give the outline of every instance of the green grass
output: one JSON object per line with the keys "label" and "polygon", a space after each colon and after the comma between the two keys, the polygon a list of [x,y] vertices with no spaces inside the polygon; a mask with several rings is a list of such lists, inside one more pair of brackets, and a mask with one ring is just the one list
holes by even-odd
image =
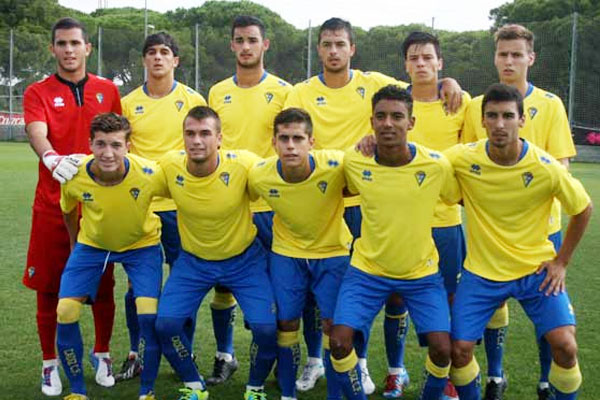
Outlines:
{"label": "green grass", "polygon": [[[0,201],[1,207],[0,230],[0,310],[0,398],[5,400],[16,399],[44,399],[39,389],[41,357],[35,323],[35,293],[20,284],[26,257],[31,217],[31,208],[37,175],[37,163],[33,153],[26,144],[0,143]],[[585,379],[579,398],[585,400],[597,399],[600,391],[600,380],[596,379],[600,366],[600,353],[597,349],[597,336],[600,332],[600,275],[596,270],[598,256],[596,243],[600,243],[600,212],[596,212],[570,267],[568,285],[578,320],[579,357]],[[506,347],[505,365],[509,378],[509,387],[505,399],[534,399],[539,367],[533,329],[518,304],[510,302],[511,320]],[[211,389],[211,399],[241,399],[247,377],[249,334],[243,327],[242,318],[237,318],[235,344],[241,367],[229,384]],[[194,352],[198,354],[201,373],[210,374],[215,349],[209,310],[205,302],[199,313]],[[126,353],[128,344],[122,300],[127,278],[121,268],[116,268],[116,292],[117,312],[111,350],[112,355],[118,365]],[[369,365],[372,376],[379,389],[371,398],[381,398],[382,383],[386,370],[385,352],[383,346],[382,323],[380,315],[374,326],[370,342]],[[94,382],[91,368],[86,360],[86,380],[91,399],[137,399],[138,380],[120,384],[110,389],[99,388]],[[417,347],[412,329],[408,342],[406,359],[412,382],[406,394],[406,399],[417,399],[421,380],[425,352]],[[574,164],[571,169],[574,175],[580,178],[596,203],[600,205],[600,164]],[[176,390],[180,385],[164,358],[156,386],[158,399],[173,399],[177,397]],[[87,350],[93,342],[93,330],[90,310],[83,311],[82,329]],[[314,391],[297,395],[299,399],[325,399],[325,382],[320,381]],[[271,399],[278,398],[279,392],[271,376],[266,384]],[[481,367],[485,372],[485,359],[482,349],[478,347],[477,354]],[[63,384],[68,385],[63,375]]]}

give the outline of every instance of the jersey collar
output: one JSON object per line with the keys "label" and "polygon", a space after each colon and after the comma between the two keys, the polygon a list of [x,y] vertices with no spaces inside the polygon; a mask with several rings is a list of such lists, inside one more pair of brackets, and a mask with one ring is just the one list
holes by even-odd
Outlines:
{"label": "jersey collar", "polygon": [[[267,78],[268,74],[266,70],[265,70],[258,83],[259,84],[261,83]],[[238,81],[237,74],[234,74],[232,78],[235,85],[238,86]]]}
{"label": "jersey collar", "polygon": [[[150,96],[150,95],[147,88],[147,82],[143,82],[145,83],[142,85],[142,89],[144,93],[148,96]],[[172,85],[171,90],[170,89],[169,94],[173,92],[177,86],[178,83],[175,79]]]}
{"label": "jersey collar", "polygon": [[[313,155],[309,153],[309,162],[311,173],[311,175],[315,168],[315,161]],[[281,178],[285,181],[283,174],[281,161],[278,159],[276,164],[278,173]]]}
{"label": "jersey collar", "polygon": [[[318,74],[318,77],[322,84],[326,86],[327,86],[325,81],[323,72],[322,72]],[[350,69],[350,74],[348,84],[353,78],[353,71],[354,70]]]}
{"label": "jersey collar", "polygon": [[[523,143],[522,150],[518,158],[517,162],[521,161],[525,156],[528,150],[529,146],[528,142],[524,139],[523,138],[519,138]],[[485,146],[486,152],[489,158],[489,140],[486,140]]]}
{"label": "jersey collar", "polygon": [[[411,157],[411,159],[408,164],[410,164],[414,159],[416,155],[416,147],[413,143],[409,142],[407,143]],[[375,148],[374,159],[378,165],[379,164],[377,151]]]}
{"label": "jersey collar", "polygon": [[66,80],[61,77],[56,72],[55,76],[58,81],[68,86],[70,89],[75,99],[76,104],[79,106],[83,106],[84,102],[84,97],[83,95],[84,91],[84,87],[89,78],[88,74],[86,73],[83,79],[76,83]]}
{"label": "jersey collar", "polygon": [[[93,157],[86,165],[86,171],[90,177],[95,183],[96,181],[95,176],[91,170],[91,166],[94,159]],[[125,172],[125,173],[121,182],[127,177],[130,167],[130,162],[128,158],[124,156]]]}

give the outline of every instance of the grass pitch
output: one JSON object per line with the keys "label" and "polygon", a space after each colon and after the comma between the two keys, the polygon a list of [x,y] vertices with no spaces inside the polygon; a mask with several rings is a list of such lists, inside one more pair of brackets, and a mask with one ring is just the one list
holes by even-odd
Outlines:
{"label": "grass pitch", "polygon": [[[25,263],[31,219],[31,209],[37,176],[37,160],[27,144],[0,143],[0,239],[0,277],[0,400],[46,399],[40,391],[41,354],[35,325],[35,293],[20,284]],[[600,353],[597,349],[597,336],[600,332],[600,274],[596,270],[600,237],[600,211],[595,212],[587,232],[569,267],[568,286],[578,319],[579,360],[583,371],[584,380],[579,398],[583,400],[597,399],[600,388],[598,373],[600,366]],[[510,301],[511,321],[506,346],[505,368],[509,379],[509,386],[504,399],[534,399],[539,367],[533,327],[517,303]],[[250,334],[243,327],[242,319],[238,313],[235,336],[235,348],[241,367],[228,384],[209,389],[212,400],[241,399],[248,371],[248,350]],[[117,310],[111,352],[117,370],[128,351],[128,344],[123,307],[123,296],[126,286],[126,276],[119,266],[115,269]],[[206,300],[199,312],[194,351],[199,356],[198,363],[202,374],[210,375],[215,347],[209,310]],[[381,314],[373,326],[369,349],[369,369],[378,389],[371,399],[380,398],[386,371],[385,351],[383,345]],[[421,385],[425,351],[419,348],[412,328],[407,343],[406,364],[411,376],[411,383],[405,395],[405,399],[417,399]],[[137,399],[138,380],[121,383],[110,389],[101,388],[95,384],[91,367],[86,359],[85,370],[90,399]],[[572,164],[571,172],[582,181],[596,204],[600,204],[600,164]],[[158,399],[177,399],[177,388],[181,386],[164,357],[155,390]],[[81,326],[87,353],[93,341],[93,327],[91,323],[91,313],[86,306],[82,315]],[[298,399],[305,400],[325,399],[325,381],[320,381],[312,392],[298,394]],[[279,393],[274,378],[270,376],[266,388],[271,399],[279,398]],[[484,350],[478,347],[477,355],[482,371],[486,372]],[[68,384],[63,374],[64,395],[69,393]]]}

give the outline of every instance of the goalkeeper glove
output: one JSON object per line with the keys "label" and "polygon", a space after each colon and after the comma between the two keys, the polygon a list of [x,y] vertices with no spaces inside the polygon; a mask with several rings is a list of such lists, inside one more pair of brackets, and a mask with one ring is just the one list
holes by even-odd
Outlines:
{"label": "goalkeeper glove", "polygon": [[72,179],[78,173],[78,168],[81,163],[82,154],[75,154],[64,156],[59,155],[53,150],[47,150],[42,157],[42,161],[52,174],[53,178],[62,184],[63,184]]}

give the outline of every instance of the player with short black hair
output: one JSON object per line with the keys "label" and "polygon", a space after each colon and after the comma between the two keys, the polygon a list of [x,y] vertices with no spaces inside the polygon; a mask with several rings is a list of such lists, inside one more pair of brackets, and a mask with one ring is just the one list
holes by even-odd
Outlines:
{"label": "player with short black hair", "polygon": [[[206,105],[205,99],[193,89],[175,80],[175,70],[179,64],[179,48],[174,38],[166,32],[159,32],[147,36],[142,47],[142,60],[147,72],[147,81],[122,99],[123,114],[128,118],[131,124],[131,153],[151,160],[156,161],[170,150],[183,150],[183,141],[181,135],[181,128],[186,113],[195,106]],[[167,265],[172,266],[179,253],[181,245],[177,225],[177,214],[174,202],[169,199],[157,197],[150,208],[161,218],[161,242]],[[118,381],[130,379],[138,375],[142,371],[139,356],[139,327],[137,322],[135,298],[131,286],[125,294],[125,312],[130,342],[130,350],[119,371],[115,376]],[[186,333],[192,343],[195,327],[195,319],[187,326]]]}
{"label": "player with short black hair", "polygon": [[[494,60],[500,82],[517,88],[523,97],[525,116],[525,123],[520,132],[521,136],[549,153],[567,167],[569,163],[569,158],[574,157],[576,153],[566,112],[561,100],[558,96],[537,87],[528,81],[528,71],[535,61],[536,55],[534,51],[534,34],[521,25],[509,24],[500,28],[494,35],[496,49]],[[488,365],[488,381],[486,387],[486,399],[500,399],[507,385],[502,364],[506,331],[508,326],[508,308],[505,303],[494,315],[489,324],[484,336]],[[484,96],[477,96],[470,104],[466,113],[463,134],[463,142],[467,143],[486,138],[486,131],[481,122],[482,118],[481,103]],[[549,400],[552,395],[549,387],[548,378],[552,357],[549,346],[544,337],[540,337],[539,352],[541,372],[538,387],[538,400]],[[562,242],[560,202],[555,201],[549,221],[549,237],[558,252]]]}
{"label": "player with short black hair", "polygon": [[448,160],[439,153],[408,141],[407,136],[416,121],[410,111],[411,97],[407,91],[397,86],[386,86],[373,97],[371,124],[376,136],[375,157],[365,157],[352,148],[345,152],[344,167],[349,192],[359,194],[363,212],[362,235],[356,240],[350,267],[344,278],[339,292],[330,342],[332,364],[347,399],[366,399],[361,382],[361,372],[352,340],[355,331],[368,332],[373,320],[391,293],[398,293],[403,299],[414,322],[422,344],[428,344],[429,350],[425,366],[426,376],[420,399],[439,400],[446,385],[450,368],[449,310],[442,278],[437,266],[438,255],[430,233],[437,201],[440,197],[450,203],[456,202],[459,192]]}
{"label": "player with short black hair", "polygon": [[[235,74],[217,83],[211,87],[208,98],[209,104],[219,115],[223,125],[222,145],[224,149],[242,149],[251,151],[261,157],[268,157],[274,155],[271,140],[273,125],[273,119],[282,108],[291,86],[280,78],[266,71],[264,64],[265,53],[269,49],[270,41],[267,37],[265,25],[259,18],[242,14],[234,19],[231,30],[230,49],[235,56],[236,62]],[[214,329],[217,346],[212,375],[206,379],[209,385],[223,383],[237,370],[238,365],[233,346],[233,322],[236,301],[227,289],[217,286],[211,306],[212,320],[225,322]],[[260,199],[252,204],[253,218],[258,230],[258,236],[265,248],[270,249],[272,238],[272,213],[266,202]],[[247,113],[251,108],[252,116]]]}
{"label": "player with short black hair", "polygon": [[[487,89],[483,98],[482,123],[486,129],[488,138],[466,145],[458,145],[445,152],[453,165],[461,191],[467,219],[467,255],[452,310],[453,365],[450,376],[457,388],[461,400],[480,399],[479,367],[473,355],[474,346],[499,306],[512,297],[519,301],[528,316],[534,324],[538,341],[544,337],[549,344],[553,355],[549,375],[551,390],[555,399],[575,399],[582,379],[577,359],[577,346],[575,338],[575,317],[565,287],[566,268],[585,230],[591,216],[592,205],[589,196],[579,181],[573,178],[560,162],[528,140],[519,131],[526,123],[526,115],[523,111],[520,91],[515,87],[503,84],[494,84]],[[542,222],[549,218],[555,199],[559,199],[565,210],[571,216],[564,241],[558,251],[547,235],[548,225]],[[486,399],[491,392],[486,389]]]}
{"label": "player with short black hair", "polygon": [[[82,23],[71,18],[63,18],[56,22],[52,29],[51,53],[56,60],[56,73],[29,86],[24,94],[25,129],[31,146],[40,159],[38,170],[39,176],[34,200],[31,232],[23,283],[37,292],[37,325],[43,358],[41,391],[46,395],[57,396],[62,391],[55,348],[56,328],[56,314],[60,277],[70,253],[69,236],[64,224],[59,204],[60,184],[71,178],[78,172],[79,157],[67,155],[89,153],[89,133],[90,121],[96,114],[106,112],[121,112],[118,90],[112,82],[86,72],[86,57],[91,53],[91,46]],[[96,341],[91,357],[97,361],[96,382],[104,386],[114,385],[109,354],[109,346],[114,318],[113,277],[113,265],[110,264],[102,278],[96,301],[92,307],[96,332]]]}
{"label": "player with short black hair", "polygon": [[[277,156],[270,157],[253,167],[249,175],[249,190],[252,198],[261,197],[274,209],[272,251],[269,256],[270,275],[277,305],[278,333],[278,377],[283,400],[296,399],[296,375],[300,359],[299,336],[300,320],[310,292],[319,306],[325,338],[325,357],[329,356],[329,337],[338,289],[349,262],[349,248],[353,239],[343,219],[343,191],[345,184],[343,169],[343,152],[332,150],[313,150],[312,122],[310,116],[306,111],[296,108],[287,108],[279,113],[274,120],[274,134],[272,140]],[[327,381],[327,399],[341,398],[341,393],[334,376],[331,364],[326,357]]]}
{"label": "player with short black hair", "polygon": [[178,225],[181,238],[182,250],[173,267],[160,298],[157,323],[157,329],[165,355],[185,385],[180,399],[207,399],[208,393],[191,356],[191,345],[185,333],[185,325],[197,311],[202,300],[209,290],[218,284],[230,289],[239,301],[252,333],[250,375],[244,396],[244,400],[265,400],[264,382],[271,370],[277,354],[277,331],[274,300],[267,271],[267,253],[256,237],[257,230],[252,221],[247,183],[249,169],[261,159],[249,151],[220,150],[221,138],[218,117],[206,107],[191,109],[184,121],[183,132],[185,151],[171,151],[161,159],[160,164],[165,174],[170,196],[175,201],[178,211]]}

